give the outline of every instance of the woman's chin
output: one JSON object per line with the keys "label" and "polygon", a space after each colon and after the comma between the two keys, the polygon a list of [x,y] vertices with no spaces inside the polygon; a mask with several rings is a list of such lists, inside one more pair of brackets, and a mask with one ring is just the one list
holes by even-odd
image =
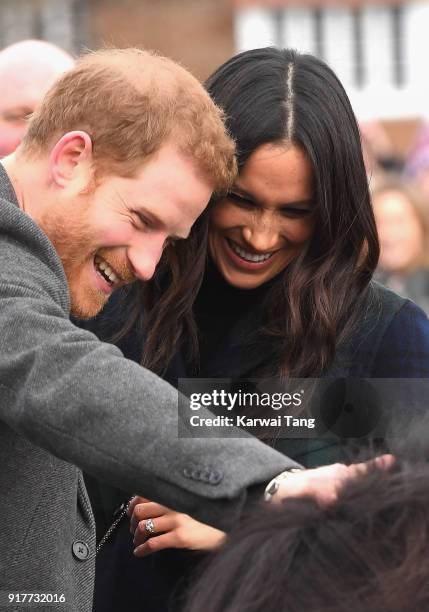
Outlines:
{"label": "woman's chin", "polygon": [[251,290],[259,287],[272,278],[273,277],[265,278],[265,275],[260,277],[257,275],[238,271],[229,266],[223,265],[216,265],[219,271],[226,282],[237,289]]}

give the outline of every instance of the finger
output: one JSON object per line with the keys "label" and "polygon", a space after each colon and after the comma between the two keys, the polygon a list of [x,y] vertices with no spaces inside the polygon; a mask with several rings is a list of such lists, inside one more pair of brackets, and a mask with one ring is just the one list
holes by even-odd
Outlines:
{"label": "finger", "polygon": [[330,505],[335,502],[341,489],[348,481],[364,476],[372,470],[387,470],[392,467],[395,461],[395,457],[390,454],[385,454],[371,460],[347,466],[341,466],[343,469],[338,466],[338,470],[336,478],[336,485],[332,491],[333,495],[327,496],[331,499],[325,499],[323,505]]}
{"label": "finger", "polygon": [[[134,506],[133,512],[130,519],[130,532],[132,535],[135,531],[140,520],[137,514],[135,513],[137,512],[139,507],[143,505],[142,503],[139,503]],[[144,504],[146,503],[145,501]]]}
{"label": "finger", "polygon": [[387,470],[391,468],[395,462],[395,456],[391,454],[384,454],[368,461],[348,466],[349,474],[346,475],[346,477],[357,475],[362,475],[375,468],[378,469]]}
{"label": "finger", "polygon": [[144,557],[152,553],[163,549],[170,548],[176,548],[177,540],[175,536],[175,530],[167,533],[157,536],[151,538],[142,544],[139,545],[134,549],[133,554],[137,557]]}
{"label": "finger", "polygon": [[139,503],[140,498],[137,495],[130,500],[127,510],[127,514],[130,518],[131,517],[135,507],[137,503]]}
{"label": "finger", "polygon": [[135,546],[139,545],[147,540],[147,539],[156,537],[160,534],[174,530],[178,525],[177,516],[173,514],[169,514],[153,519],[152,519],[155,532],[154,534],[149,533],[146,528],[147,520],[142,520],[138,525],[134,533],[134,538],[133,542]]}
{"label": "finger", "polygon": [[136,505],[140,503],[144,503],[150,501],[143,497],[139,496],[134,496],[130,501],[128,505],[127,512],[128,516],[131,517],[133,512]]}
{"label": "finger", "polygon": [[130,532],[134,533],[136,529],[139,522],[151,518],[156,518],[170,511],[169,509],[154,502],[144,502],[146,503],[137,504],[134,509],[132,516],[130,520]]}
{"label": "finger", "polygon": [[[145,543],[152,534],[147,530],[147,520],[143,520],[138,523],[133,534],[133,546],[137,546]],[[153,524],[155,532],[156,532],[155,522],[156,521],[152,519]]]}
{"label": "finger", "polygon": [[385,454],[378,457],[377,457],[373,460],[374,464],[377,468],[387,470],[391,468],[394,464],[396,460],[395,456],[391,454]]}
{"label": "finger", "polygon": [[155,502],[144,502],[146,503],[139,504],[135,507],[133,515],[135,517],[140,521],[145,519],[157,517],[172,512],[170,509]]}

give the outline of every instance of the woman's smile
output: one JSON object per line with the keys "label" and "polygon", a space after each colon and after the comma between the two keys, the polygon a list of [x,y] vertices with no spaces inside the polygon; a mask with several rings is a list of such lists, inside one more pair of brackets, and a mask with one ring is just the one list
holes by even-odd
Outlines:
{"label": "woman's smile", "polygon": [[231,260],[231,262],[239,268],[250,271],[255,270],[260,270],[270,266],[272,263],[271,259],[275,256],[276,252],[258,253],[252,251],[247,247],[238,244],[233,240],[226,237],[224,241],[226,254]]}

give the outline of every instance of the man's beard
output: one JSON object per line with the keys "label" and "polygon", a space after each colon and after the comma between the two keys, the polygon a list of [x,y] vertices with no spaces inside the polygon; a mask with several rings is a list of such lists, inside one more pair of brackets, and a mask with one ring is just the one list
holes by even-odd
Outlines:
{"label": "man's beard", "polygon": [[80,209],[65,215],[57,215],[47,214],[40,220],[40,226],[52,243],[62,262],[68,285],[70,297],[70,311],[73,316],[82,319],[94,318],[102,309],[110,296],[96,288],[91,280],[89,271],[93,265],[93,259],[97,249],[94,243],[94,233],[85,218],[85,210]]}

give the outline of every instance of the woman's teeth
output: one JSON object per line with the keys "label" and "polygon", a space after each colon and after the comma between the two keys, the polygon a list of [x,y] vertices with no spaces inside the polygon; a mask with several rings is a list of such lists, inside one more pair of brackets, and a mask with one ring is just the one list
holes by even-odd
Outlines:
{"label": "woman's teeth", "polygon": [[95,256],[94,263],[95,261],[95,266],[98,272],[111,284],[113,284],[118,281],[118,278],[105,261]]}
{"label": "woman's teeth", "polygon": [[249,262],[255,263],[259,263],[265,261],[271,257],[273,253],[260,254],[260,255],[253,254],[246,251],[231,241],[228,242],[233,251],[237,254],[243,259]]}

